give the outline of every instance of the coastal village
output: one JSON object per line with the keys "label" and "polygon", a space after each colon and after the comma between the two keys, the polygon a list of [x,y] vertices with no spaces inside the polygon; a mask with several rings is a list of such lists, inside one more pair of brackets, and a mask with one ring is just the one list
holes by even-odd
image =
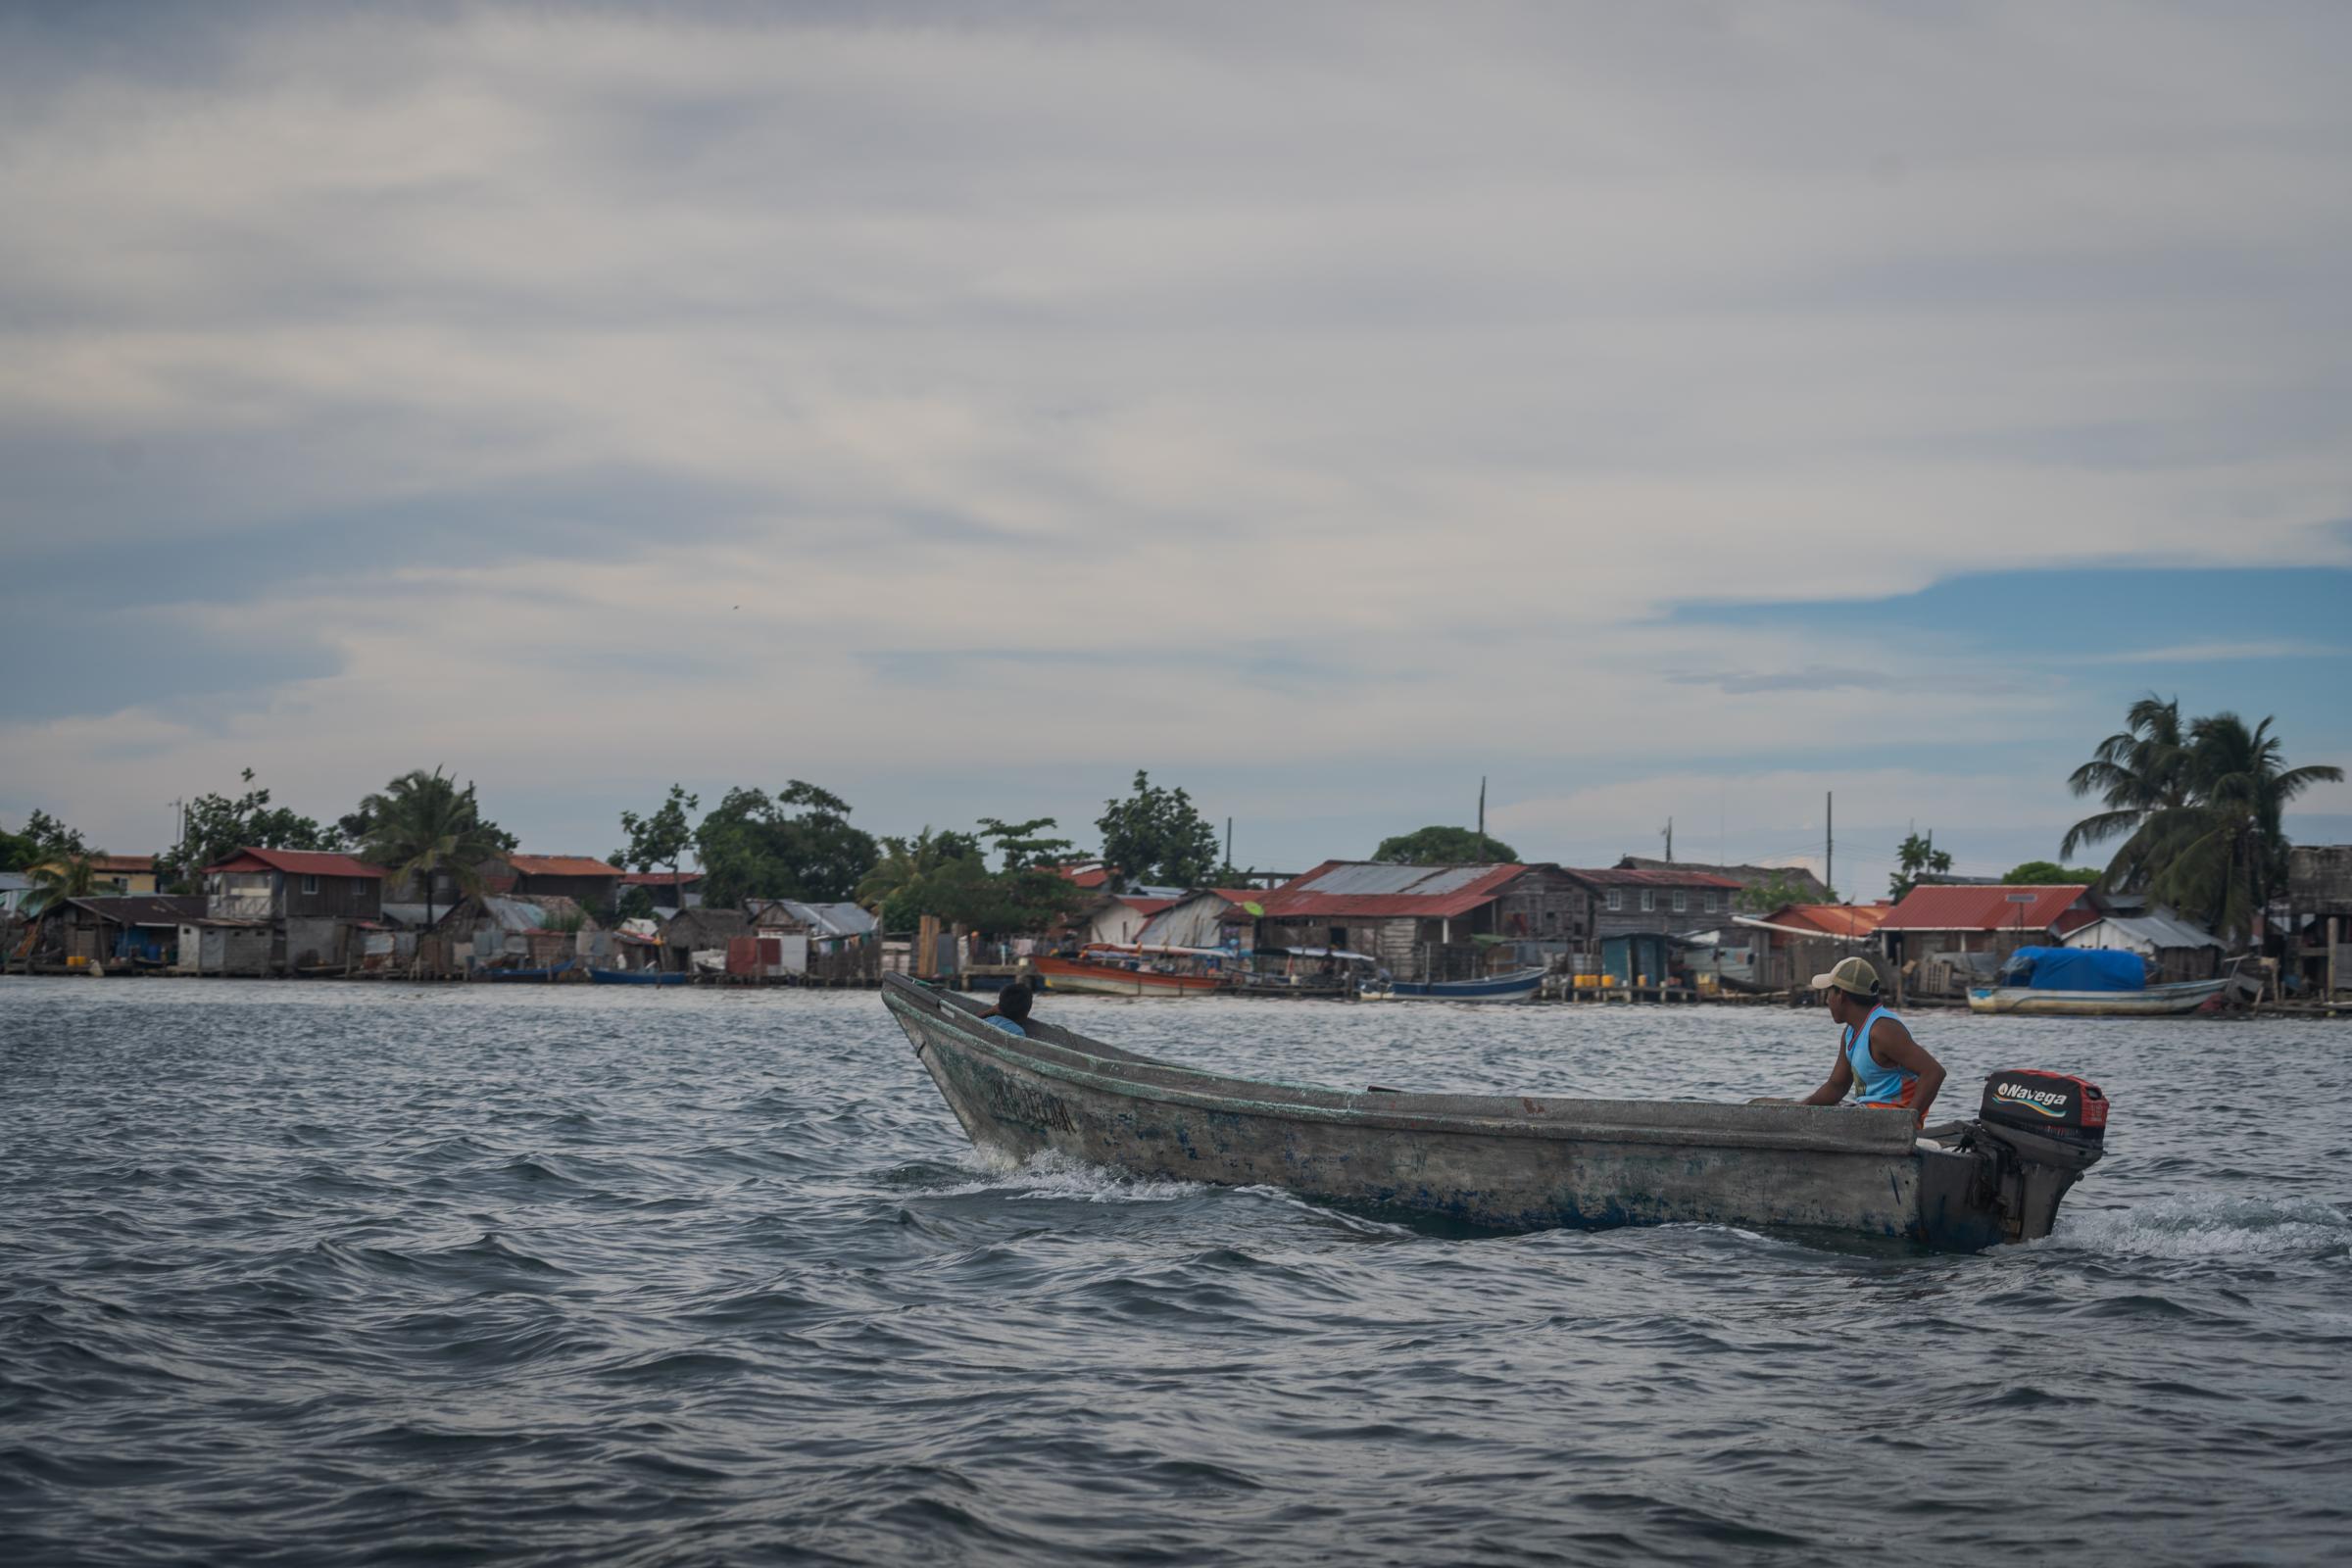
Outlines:
{"label": "coastal village", "polygon": [[157,856],[94,856],[98,889],[40,901],[35,876],[0,872],[0,937],[10,972],[529,983],[873,986],[888,971],[982,989],[1023,976],[1047,989],[1147,996],[1225,995],[1353,1000],[1388,983],[1474,983],[1496,975],[1531,975],[1530,999],[1595,1002],[1806,1002],[1811,978],[1851,954],[1868,956],[1904,1005],[1957,1004],[2020,949],[2076,949],[2136,955],[2153,986],[2243,976],[2225,1000],[2311,1010],[2332,1007],[2352,981],[2352,846],[2295,847],[2286,890],[2252,939],[2233,944],[2145,899],[2082,882],[2023,884],[1926,872],[1898,899],[1841,904],[1808,869],[1623,858],[1607,868],[1509,862],[1422,864],[1332,859],[1294,875],[1253,872],[1245,886],[1137,884],[1098,859],[1050,866],[1068,886],[1070,915],[1035,930],[984,930],[923,914],[906,930],[886,929],[875,906],[755,896],[717,906],[701,870],[632,870],[588,856],[503,853],[459,873],[397,876],[351,854],[248,846],[203,868],[201,893],[166,893]]}

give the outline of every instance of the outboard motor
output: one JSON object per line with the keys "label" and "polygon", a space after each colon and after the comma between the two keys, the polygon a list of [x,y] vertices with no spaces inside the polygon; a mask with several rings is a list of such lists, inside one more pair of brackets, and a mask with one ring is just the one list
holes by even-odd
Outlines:
{"label": "outboard motor", "polygon": [[1998,1206],[2008,1242],[2034,1240],[2049,1235],[2059,1202],[2080,1175],[2102,1156],[2109,1102],[2097,1086],[2078,1077],[2036,1070],[2003,1070],[1987,1079],[1977,1122],[1968,1127],[1962,1142],[1987,1163],[1981,1173]]}

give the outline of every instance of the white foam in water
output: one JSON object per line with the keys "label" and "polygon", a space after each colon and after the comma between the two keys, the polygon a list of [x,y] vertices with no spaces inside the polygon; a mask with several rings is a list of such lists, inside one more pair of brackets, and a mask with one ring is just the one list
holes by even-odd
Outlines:
{"label": "white foam in water", "polygon": [[2155,1200],[2127,1209],[2065,1212],[2043,1247],[2136,1256],[2187,1259],[2210,1257],[2310,1255],[2352,1245],[2352,1218],[2333,1205],[2315,1199],[2278,1200],[2203,1196]]}
{"label": "white foam in water", "polygon": [[1142,1178],[1085,1162],[1054,1151],[1045,1151],[1021,1162],[997,1152],[975,1151],[970,1163],[986,1173],[978,1179],[940,1190],[934,1196],[956,1197],[1003,1193],[1007,1200],[1041,1198],[1106,1202],[1156,1202],[1192,1197],[1207,1191],[1204,1184]]}

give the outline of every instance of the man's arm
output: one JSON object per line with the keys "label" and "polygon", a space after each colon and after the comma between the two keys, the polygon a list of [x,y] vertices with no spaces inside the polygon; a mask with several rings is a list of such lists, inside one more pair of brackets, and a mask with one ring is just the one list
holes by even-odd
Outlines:
{"label": "man's arm", "polygon": [[1898,1019],[1881,1018],[1872,1030],[1870,1046],[1874,1058],[1883,1063],[1915,1073],[1919,1080],[1914,1107],[1918,1122],[1924,1126],[1931,1108],[1946,1077],[1945,1070],[1937,1060],[1921,1047]]}
{"label": "man's arm", "polygon": [[1824,1084],[1795,1103],[1819,1106],[1837,1104],[1845,1098],[1851,1083],[1851,1069],[1841,1047],[1835,1065]]}

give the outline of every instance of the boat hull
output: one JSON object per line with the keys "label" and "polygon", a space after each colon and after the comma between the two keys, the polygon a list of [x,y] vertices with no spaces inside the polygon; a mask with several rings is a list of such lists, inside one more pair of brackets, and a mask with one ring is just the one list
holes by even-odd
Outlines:
{"label": "boat hull", "polygon": [[1474,981],[1443,982],[1392,982],[1380,988],[1366,988],[1362,994],[1366,1000],[1424,1001],[1486,1004],[1512,1004],[1530,1002],[1537,996],[1546,971],[1539,967]]}
{"label": "boat hull", "polygon": [[1241,1186],[1275,1186],[1326,1200],[1509,1230],[1685,1222],[1829,1229],[1972,1251],[2002,1239],[2002,1216],[1975,1201],[1971,1156],[1919,1148],[1910,1116],[1899,1110],[1339,1092],[1229,1079],[1133,1055],[1039,1023],[1021,1040],[981,1024],[969,1004],[892,977],[883,995],[949,1105],[975,1145],[1020,1159],[1048,1151],[1145,1176]]}
{"label": "boat hull", "polygon": [[2034,1015],[2094,1016],[2159,1016],[2190,1013],[2221,994],[2230,982],[2223,979],[2151,987],[2139,992],[2095,992],[2041,990],[2026,987],[1971,987],[1968,993],[1972,1012]]}
{"label": "boat hull", "polygon": [[588,977],[593,984],[663,987],[683,986],[691,982],[692,976],[683,971],[591,969]]}
{"label": "boat hull", "polygon": [[1054,957],[1031,958],[1031,971],[1043,977],[1053,991],[1129,997],[1186,997],[1212,994],[1226,988],[1226,981],[1216,977],[1127,970],[1114,966]]}

